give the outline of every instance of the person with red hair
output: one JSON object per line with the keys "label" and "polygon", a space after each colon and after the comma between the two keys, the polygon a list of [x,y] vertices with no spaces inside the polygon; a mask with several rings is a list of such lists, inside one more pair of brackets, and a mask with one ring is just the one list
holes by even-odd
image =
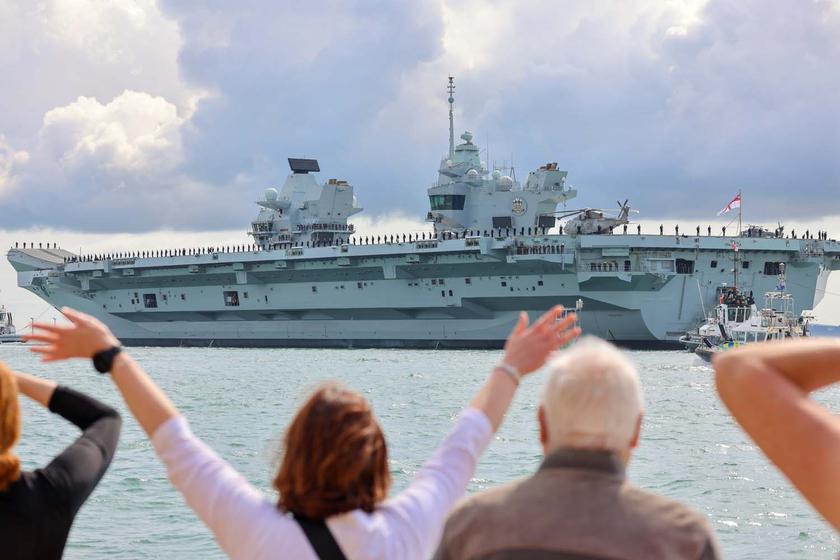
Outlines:
{"label": "person with red hair", "polygon": [[[88,396],[52,382],[11,370],[0,362],[0,542],[1,556],[4,560],[27,559],[61,559],[68,535],[76,514],[95,488],[110,464],[117,446],[121,425],[120,416],[115,410]],[[82,435],[44,467],[31,472],[21,471],[19,458],[12,451],[20,435],[20,414],[18,393],[23,394],[82,429]]]}
{"label": "person with red hair", "polygon": [[388,499],[390,482],[385,437],[368,403],[361,395],[337,383],[327,383],[314,392],[297,413],[285,434],[282,462],[273,483],[280,497],[272,503],[190,431],[186,420],[149,376],[121,348],[118,341],[105,325],[91,316],[64,308],[71,325],[34,324],[36,331],[25,338],[44,343],[31,349],[50,361],[72,358],[92,358],[98,371],[109,372],[131,411],[151,439],[172,483],[212,532],[221,548],[232,558],[357,559],[426,559],[435,551],[447,513],[465,491],[481,455],[502,421],[520,382],[520,378],[540,368],[553,351],[572,341],[579,333],[573,313],[561,318],[563,306],[556,306],[529,327],[527,315],[523,312],[507,341],[502,361],[496,366],[434,455],[425,463],[406,490]]}

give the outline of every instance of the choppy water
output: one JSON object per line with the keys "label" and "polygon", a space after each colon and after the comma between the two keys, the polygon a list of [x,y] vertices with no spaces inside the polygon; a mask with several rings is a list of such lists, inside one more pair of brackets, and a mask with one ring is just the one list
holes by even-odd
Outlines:
{"label": "choppy water", "polygon": [[[194,431],[253,482],[268,492],[280,433],[309,389],[325,378],[337,378],[362,391],[371,400],[388,438],[396,491],[404,487],[423,460],[432,453],[453,420],[501,354],[489,351],[154,349],[130,350],[188,416]],[[630,467],[630,477],[637,485],[689,503],[709,515],[728,558],[749,559],[833,558],[840,547],[838,538],[742,434],[715,397],[710,369],[692,355],[679,352],[635,352],[646,394],[647,410],[641,445]],[[127,419],[114,465],[75,521],[65,557],[70,559],[223,558],[212,537],[168,483],[146,437],[128,414],[108,378],[98,376],[86,362],[41,365],[23,346],[0,346],[0,358],[15,368],[52,378],[117,405]],[[475,491],[532,473],[541,460],[535,418],[541,375],[526,380],[500,433],[482,460],[470,490]],[[26,401],[22,441],[18,450],[27,469],[42,465],[78,434],[75,428]],[[840,389],[824,391],[819,397],[836,411],[840,410]]]}

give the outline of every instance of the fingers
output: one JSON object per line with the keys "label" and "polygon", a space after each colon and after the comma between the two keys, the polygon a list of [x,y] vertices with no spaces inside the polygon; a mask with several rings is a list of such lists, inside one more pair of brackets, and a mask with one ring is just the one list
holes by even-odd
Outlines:
{"label": "fingers", "polygon": [[575,313],[571,313],[565,317],[561,320],[556,322],[552,325],[552,329],[555,333],[559,333],[565,330],[567,330],[575,325],[577,317]]}
{"label": "fingers", "polygon": [[552,308],[541,316],[534,324],[532,328],[536,330],[544,330],[554,323],[559,315],[563,312],[564,308],[562,305],[557,305]]}
{"label": "fingers", "polygon": [[574,340],[580,335],[582,331],[580,327],[574,327],[573,329],[560,333],[558,340],[558,347],[564,346],[570,342]]}
{"label": "fingers", "polygon": [[58,336],[52,333],[38,332],[34,332],[36,333],[22,335],[21,339],[25,342],[33,341],[47,343],[54,343],[58,340]]}
{"label": "fingers", "polygon": [[523,311],[521,311],[517,322],[509,338],[513,336],[518,335],[525,331],[527,329],[528,321],[528,315]]}
{"label": "fingers", "polygon": [[68,307],[63,307],[61,310],[62,314],[70,320],[74,325],[79,326],[89,323],[91,316]]}
{"label": "fingers", "polygon": [[31,325],[32,328],[44,331],[56,333],[62,331],[69,329],[64,325],[56,325],[48,323],[34,322]]}
{"label": "fingers", "polygon": [[44,355],[49,354],[56,354],[58,350],[57,346],[53,344],[48,344],[44,345],[41,345],[29,347],[31,352]]}

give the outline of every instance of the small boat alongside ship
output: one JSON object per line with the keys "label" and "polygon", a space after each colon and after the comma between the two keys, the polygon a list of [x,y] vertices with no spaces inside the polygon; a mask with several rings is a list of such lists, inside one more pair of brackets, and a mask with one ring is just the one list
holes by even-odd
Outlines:
{"label": "small boat alongside ship", "polygon": [[17,334],[13,319],[12,313],[6,309],[4,305],[0,305],[0,343],[22,342],[21,336]]}
{"label": "small boat alongside ship", "polygon": [[[813,313],[806,310],[798,317],[792,313],[793,303],[791,295],[780,292],[768,292],[765,296],[765,306],[757,311],[754,306],[750,308],[734,308],[736,315],[749,310],[749,316],[743,322],[729,322],[728,329],[725,323],[717,322],[715,326],[719,329],[720,337],[714,342],[708,338],[703,338],[701,343],[693,352],[706,361],[711,361],[715,354],[748,344],[799,338],[810,336],[809,327],[814,318]],[[704,323],[703,327],[711,326]]]}

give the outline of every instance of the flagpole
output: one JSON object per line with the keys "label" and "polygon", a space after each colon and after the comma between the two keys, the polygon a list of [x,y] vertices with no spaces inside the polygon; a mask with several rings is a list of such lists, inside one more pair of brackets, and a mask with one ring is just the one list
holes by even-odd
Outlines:
{"label": "flagpole", "polygon": [[743,202],[741,190],[739,189],[738,197],[739,199],[739,227],[738,236],[740,236],[742,231],[742,210]]}

